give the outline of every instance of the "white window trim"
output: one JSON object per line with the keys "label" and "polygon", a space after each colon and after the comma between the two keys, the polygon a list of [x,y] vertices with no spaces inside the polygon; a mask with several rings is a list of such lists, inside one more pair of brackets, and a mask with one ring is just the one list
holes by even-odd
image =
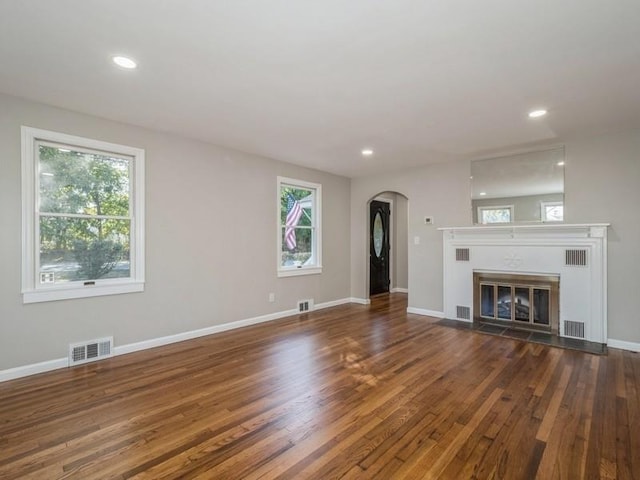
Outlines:
{"label": "white window trim", "polygon": [[[541,221],[544,222],[558,223],[564,221],[564,201],[550,201],[546,202],[540,202],[541,214]],[[546,206],[563,206],[563,220],[553,220],[546,217]]]}
{"label": "white window trim", "polygon": [[[477,211],[478,223],[485,225],[491,225],[500,224],[513,223],[514,219],[514,205],[488,205],[484,206],[478,206]],[[482,222],[482,210],[497,210],[499,209],[508,209],[510,212],[510,216],[511,222],[492,222],[490,223]]]}
{"label": "white window trim", "polygon": [[[277,212],[277,259],[277,277],[286,277],[303,275],[322,274],[322,188],[321,184],[314,183],[291,178],[278,176],[277,179],[277,192],[276,196]],[[281,219],[281,185],[306,188],[315,190],[313,219],[315,224],[315,250],[313,253],[316,259],[315,265],[285,267],[281,266],[282,244],[282,231],[283,227]]]}
{"label": "white window trim", "polygon": [[[51,131],[21,126],[22,146],[22,287],[23,303],[31,303],[127,293],[144,291],[145,269],[144,169],[145,151],[139,148],[115,144]],[[133,177],[133,194],[131,200],[131,277],[124,279],[93,280],[91,285],[63,285],[43,286],[39,285],[36,269],[39,244],[36,240],[37,229],[36,220],[37,214],[37,187],[35,141],[46,141],[124,155],[133,157],[132,173]]]}

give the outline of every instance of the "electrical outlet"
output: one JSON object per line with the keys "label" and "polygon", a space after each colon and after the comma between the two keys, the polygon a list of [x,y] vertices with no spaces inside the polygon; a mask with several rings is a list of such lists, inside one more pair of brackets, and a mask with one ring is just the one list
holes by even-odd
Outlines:
{"label": "electrical outlet", "polygon": [[414,245],[419,245],[420,243],[420,238],[419,236],[415,236],[414,239]]}
{"label": "electrical outlet", "polygon": [[269,293],[268,300],[268,301],[272,303],[275,302],[275,294],[273,293]]}

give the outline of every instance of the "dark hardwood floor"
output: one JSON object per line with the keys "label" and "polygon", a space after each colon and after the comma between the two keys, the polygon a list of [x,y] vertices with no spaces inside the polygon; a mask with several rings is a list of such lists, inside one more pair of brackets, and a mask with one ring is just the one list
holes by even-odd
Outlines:
{"label": "dark hardwood floor", "polygon": [[502,478],[507,479],[640,478],[640,355],[613,349],[605,357],[439,326],[434,319],[406,314],[406,295],[376,297],[371,306],[347,305],[97,362],[0,384],[0,478],[5,479],[162,479],[166,478],[241,479],[325,479]]}

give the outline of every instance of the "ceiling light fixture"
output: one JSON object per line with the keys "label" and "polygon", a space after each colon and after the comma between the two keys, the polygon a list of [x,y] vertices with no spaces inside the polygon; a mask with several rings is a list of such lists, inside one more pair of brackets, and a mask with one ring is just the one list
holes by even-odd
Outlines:
{"label": "ceiling light fixture", "polygon": [[120,67],[127,69],[135,69],[137,66],[137,62],[132,59],[128,57],[122,56],[113,56],[112,59],[113,62]]}
{"label": "ceiling light fixture", "polygon": [[363,156],[368,157],[368,156],[372,156],[374,152],[372,151],[374,150],[370,149],[366,148],[368,149],[363,149],[361,152]]}
{"label": "ceiling light fixture", "polygon": [[558,163],[557,161],[557,166],[564,166],[565,164],[565,162],[563,161],[559,161]]}
{"label": "ceiling light fixture", "polygon": [[480,192],[479,195],[482,196],[486,196],[486,192]]}
{"label": "ceiling light fixture", "polygon": [[538,118],[546,115],[547,114],[547,110],[543,109],[537,109],[539,110],[534,110],[529,113],[528,116],[531,118]]}

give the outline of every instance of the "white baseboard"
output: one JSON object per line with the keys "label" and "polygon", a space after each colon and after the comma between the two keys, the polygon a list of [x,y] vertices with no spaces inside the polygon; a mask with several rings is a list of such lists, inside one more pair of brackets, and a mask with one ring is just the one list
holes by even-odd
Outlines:
{"label": "white baseboard", "polygon": [[[298,314],[297,309],[292,309],[241,320],[195,330],[114,347],[114,355],[121,355],[192,339],[256,324],[267,322]],[[68,357],[52,360],[3,370],[0,370],[0,382],[11,380],[31,375],[68,367]],[[349,303],[369,303],[368,299],[343,298],[337,300],[315,304],[314,310],[322,309]]]}
{"label": "white baseboard", "polygon": [[640,352],[640,343],[636,342],[631,342],[613,339],[608,339],[606,344],[610,347],[636,352]]}
{"label": "white baseboard", "polygon": [[0,382],[7,381],[23,377],[46,372],[61,368],[64,368],[68,366],[68,357],[45,361],[39,363],[16,367],[0,371]]}
{"label": "white baseboard", "polygon": [[266,322],[298,314],[297,309],[292,309],[233,322],[230,322],[200,329],[142,341],[117,347],[114,348],[114,354],[119,355],[126,354],[138,351],[174,343],[235,329]]}
{"label": "white baseboard", "polygon": [[366,299],[354,297],[352,297],[348,300],[350,300],[350,303],[362,304],[363,305],[367,305],[371,304],[370,299]]}
{"label": "white baseboard", "polygon": [[444,318],[444,312],[430,310],[412,307],[408,307],[407,309],[407,313],[433,317],[438,318]]}
{"label": "white baseboard", "polygon": [[340,299],[332,301],[320,303],[314,305],[314,310],[322,309],[341,305],[345,304],[352,303],[351,298],[342,298],[344,299]]}
{"label": "white baseboard", "polygon": [[397,287],[393,287],[390,291],[392,293],[408,293],[408,288]]}

